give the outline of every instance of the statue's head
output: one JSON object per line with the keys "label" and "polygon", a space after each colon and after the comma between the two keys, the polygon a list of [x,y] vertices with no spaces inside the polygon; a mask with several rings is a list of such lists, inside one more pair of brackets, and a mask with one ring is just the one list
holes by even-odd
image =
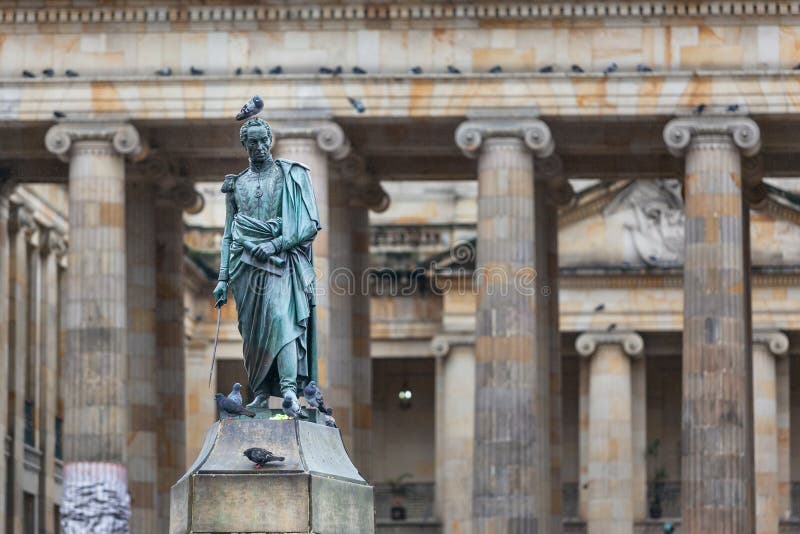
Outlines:
{"label": "statue's head", "polygon": [[272,133],[269,124],[261,118],[256,117],[248,120],[244,123],[240,129],[240,141],[247,151],[251,162],[262,162],[269,158],[270,150],[272,142]]}

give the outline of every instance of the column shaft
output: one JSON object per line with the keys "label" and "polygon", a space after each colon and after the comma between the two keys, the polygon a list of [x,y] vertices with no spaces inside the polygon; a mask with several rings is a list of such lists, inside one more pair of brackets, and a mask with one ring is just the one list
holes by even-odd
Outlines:
{"label": "column shaft", "polygon": [[60,245],[60,237],[54,235],[53,230],[49,230],[46,235],[47,242],[42,262],[42,312],[40,316],[41,334],[41,361],[39,379],[40,446],[42,454],[42,468],[40,475],[39,515],[41,523],[40,527],[41,531],[48,534],[56,532],[56,519],[54,514],[55,494],[56,489],[53,475],[55,471],[55,447],[56,441],[55,428],[58,406],[58,347],[60,335],[59,320],[59,286],[58,282],[59,270],[57,250],[53,246]]}
{"label": "column shaft", "polygon": [[[0,399],[9,399],[9,311],[10,270],[9,231],[8,221],[9,217],[9,191],[2,188],[0,192]],[[4,453],[0,459],[0,534],[6,534],[7,500],[7,491],[8,463]],[[7,409],[1,409],[0,414],[0,442],[5,452],[6,438],[9,429]]]}
{"label": "column shaft", "polygon": [[366,480],[371,480],[372,472],[372,373],[370,339],[370,303],[369,288],[366,274],[369,267],[369,216],[366,208],[352,208],[350,212],[354,277],[356,284],[353,299],[353,415],[354,463]]}
{"label": "column shaft", "polygon": [[[69,185],[69,219],[70,229],[69,266],[66,278],[66,325],[64,450],[65,458],[62,506],[62,530],[87,528],[87,515],[97,518],[92,522],[100,529],[127,526],[128,501],[126,465],[128,430],[127,381],[128,374],[125,209],[125,178],[123,158],[107,140],[82,140],[75,143],[71,151]],[[110,498],[95,506],[79,489],[86,484],[102,487]]]}
{"label": "column shaft", "polygon": [[693,139],[686,155],[686,253],[684,277],[682,500],[683,528],[688,533],[712,532],[727,533],[751,532],[754,527],[751,355],[750,336],[751,328],[749,262],[749,216],[742,197],[740,155],[730,136],[725,134],[702,134]]}
{"label": "column shaft", "polygon": [[542,406],[542,385],[549,391],[549,354],[541,355],[538,340],[541,328],[537,322],[546,317],[537,306],[540,302],[533,282],[537,271],[546,269],[546,259],[537,254],[535,226],[535,196],[545,192],[534,187],[532,155],[521,139],[514,137],[497,137],[484,140],[478,163],[479,200],[478,245],[478,299],[476,353],[475,463],[473,525],[476,532],[536,532],[546,529],[550,514],[549,405]]}
{"label": "column shaft", "polygon": [[589,362],[589,421],[587,530],[588,534],[633,533],[633,453],[631,377],[631,361],[618,344],[599,346]]}
{"label": "column shaft", "polygon": [[27,315],[28,303],[28,274],[26,230],[23,226],[24,219],[30,216],[19,205],[16,209],[15,231],[11,233],[10,263],[11,267],[10,278],[10,299],[9,332],[10,361],[8,378],[9,382],[9,424],[12,436],[11,456],[9,460],[8,489],[10,496],[8,501],[7,532],[12,533],[23,532],[23,481],[25,446],[25,378],[28,344],[28,319]]}
{"label": "column shaft", "polygon": [[791,441],[790,422],[790,361],[787,356],[776,360],[776,400],[777,404],[778,474],[778,509],[779,519],[791,515],[792,506],[791,501],[791,454],[790,445]]}
{"label": "column shaft", "polygon": [[156,312],[157,326],[156,331],[157,355],[156,388],[160,408],[157,423],[157,441],[159,448],[158,460],[157,501],[159,532],[167,532],[169,528],[169,507],[171,486],[183,475],[187,466],[185,458],[185,400],[184,308],[183,293],[183,229],[182,209],[171,202],[159,202],[156,208],[156,285],[157,305]]}
{"label": "column shaft", "polygon": [[130,528],[133,533],[157,532],[156,510],[157,494],[158,446],[156,430],[158,397],[156,391],[156,276],[155,193],[152,184],[129,184],[126,191],[126,207],[128,286],[128,386],[130,427],[129,432],[128,485],[131,496],[131,517]]}
{"label": "column shaft", "polygon": [[578,491],[579,517],[584,521],[588,521],[589,484],[589,404],[590,370],[589,361],[585,358],[580,358],[578,363],[579,367],[579,410],[578,433],[579,444],[578,448],[579,456],[579,480]]}
{"label": "column shaft", "polygon": [[[337,172],[332,174],[328,197],[328,223],[325,228],[328,238],[330,277],[327,286],[328,292],[329,332],[328,336],[327,371],[327,388],[325,392],[326,401],[334,408],[334,415],[341,432],[347,450],[353,450],[354,442],[353,429],[354,377],[353,360],[354,342],[353,331],[355,326],[353,314],[357,295],[355,289],[355,272],[353,244],[353,223],[348,202],[351,193],[345,185],[345,177]],[[317,258],[315,249],[315,268]],[[320,288],[326,288],[321,283]]]}
{"label": "column shaft", "polygon": [[642,358],[636,358],[631,361],[632,433],[632,458],[633,464],[632,495],[633,517],[634,521],[645,520],[649,517],[649,508],[647,498],[647,395],[646,372],[646,360]]}
{"label": "column shaft", "polygon": [[768,347],[760,342],[753,345],[754,432],[756,513],[756,533],[761,534],[777,534],[780,515],[778,497],[778,438],[777,419],[776,362]]}
{"label": "column shaft", "polygon": [[562,480],[562,409],[562,361],[559,322],[558,257],[558,207],[541,195],[537,196],[536,217],[537,242],[542,243],[544,248],[537,253],[546,258],[547,271],[539,275],[541,282],[539,294],[539,305],[547,314],[547,323],[540,337],[542,354],[549,354],[548,369],[543,369],[542,373],[549,372],[548,387],[542,386],[542,390],[547,391],[546,398],[541,401],[550,405],[550,434],[549,447],[550,483],[550,517],[549,532],[559,532],[563,528],[562,521],[563,495]]}
{"label": "column shaft", "polygon": [[[451,347],[450,352],[436,359],[436,507],[438,516],[442,523],[442,531],[447,534],[466,534],[472,531],[470,527],[472,498],[472,480],[473,458],[475,359],[474,346],[465,344]],[[459,398],[459,402],[452,401]]]}

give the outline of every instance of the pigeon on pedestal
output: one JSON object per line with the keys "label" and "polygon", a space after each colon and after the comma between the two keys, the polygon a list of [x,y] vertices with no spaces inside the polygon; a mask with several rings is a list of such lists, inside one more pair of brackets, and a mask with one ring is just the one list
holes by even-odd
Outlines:
{"label": "pigeon on pedestal", "polygon": [[251,418],[255,417],[255,413],[243,407],[242,405],[228,398],[220,392],[215,395],[216,402],[219,409],[221,418],[228,418],[239,415],[244,415]]}
{"label": "pigeon on pedestal", "polygon": [[284,462],[285,457],[275,455],[266,449],[254,447],[255,448],[249,448],[242,452],[250,461],[256,464],[256,469],[264,467],[267,463],[275,461],[276,462]]}
{"label": "pigeon on pedestal", "polygon": [[322,413],[326,415],[331,415],[333,410],[325,406],[323,395],[315,381],[311,381],[304,389],[304,395],[309,405],[317,409]]}
{"label": "pigeon on pedestal", "polygon": [[227,398],[236,402],[240,405],[243,405],[243,402],[240,390],[242,385],[238,382],[233,385],[231,393],[227,397]]}

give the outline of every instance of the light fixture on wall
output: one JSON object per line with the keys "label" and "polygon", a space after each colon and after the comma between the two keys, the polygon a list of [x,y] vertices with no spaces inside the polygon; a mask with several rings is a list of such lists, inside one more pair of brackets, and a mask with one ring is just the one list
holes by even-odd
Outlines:
{"label": "light fixture on wall", "polygon": [[412,392],[408,385],[408,384],[405,380],[398,394],[398,398],[401,409],[406,410],[410,408],[412,403]]}

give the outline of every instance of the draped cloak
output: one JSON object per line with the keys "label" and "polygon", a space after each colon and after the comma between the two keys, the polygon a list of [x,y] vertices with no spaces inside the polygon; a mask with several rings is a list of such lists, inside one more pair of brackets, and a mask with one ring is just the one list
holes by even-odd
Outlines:
{"label": "draped cloak", "polygon": [[[289,160],[277,159],[275,163],[282,175],[281,205],[280,218],[265,221],[240,213],[234,215],[231,227],[231,241],[229,261],[229,281],[236,304],[239,330],[243,340],[243,358],[251,389],[255,392],[261,391],[276,396],[282,396],[275,359],[281,349],[289,343],[296,343],[298,356],[297,379],[299,391],[310,381],[317,380],[317,343],[315,317],[315,291],[312,245],[313,239],[321,228],[319,215],[307,166]],[[269,241],[278,244],[278,251],[269,263],[269,270],[249,264],[243,243],[248,242],[258,245]],[[235,177],[230,177],[223,186],[223,192],[234,194]]]}

